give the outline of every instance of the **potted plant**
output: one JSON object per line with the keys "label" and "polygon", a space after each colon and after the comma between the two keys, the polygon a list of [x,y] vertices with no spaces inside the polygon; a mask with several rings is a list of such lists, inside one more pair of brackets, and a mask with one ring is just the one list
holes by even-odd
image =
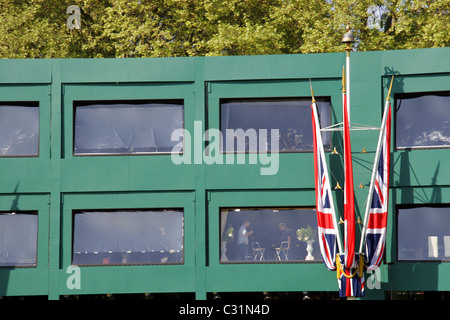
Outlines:
{"label": "potted plant", "polygon": [[314,260],[314,258],[312,255],[313,248],[312,246],[315,240],[316,236],[316,230],[315,230],[309,225],[305,228],[301,228],[296,231],[297,237],[298,240],[303,241],[307,243],[307,247],[306,250],[308,254],[305,259],[306,260]]}

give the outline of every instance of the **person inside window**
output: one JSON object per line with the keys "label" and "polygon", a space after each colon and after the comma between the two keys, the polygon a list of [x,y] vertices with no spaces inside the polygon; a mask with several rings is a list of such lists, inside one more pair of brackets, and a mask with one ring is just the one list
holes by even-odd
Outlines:
{"label": "person inside window", "polygon": [[291,240],[290,228],[289,230],[284,222],[279,224],[280,234],[280,243],[282,242],[286,242],[288,243],[287,248],[288,249],[290,248]]}
{"label": "person inside window", "polygon": [[248,243],[248,237],[253,234],[253,231],[248,229],[250,225],[250,221],[246,220],[241,226],[238,233],[237,238],[238,251],[237,260],[247,260],[248,258],[248,252],[249,248]]}

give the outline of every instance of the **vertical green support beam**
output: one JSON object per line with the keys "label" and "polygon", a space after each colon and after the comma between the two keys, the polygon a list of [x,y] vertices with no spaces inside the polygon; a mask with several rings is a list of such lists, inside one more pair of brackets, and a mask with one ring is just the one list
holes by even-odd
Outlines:
{"label": "vertical green support beam", "polygon": [[[206,258],[207,254],[206,249],[206,213],[207,215],[206,204],[205,175],[205,170],[203,161],[196,164],[194,160],[195,170],[195,232],[196,236],[195,243],[195,257],[196,289],[195,294],[197,300],[206,300]],[[204,68],[204,58],[200,57],[195,59],[195,81],[194,85],[195,121],[201,121],[201,132],[194,131],[194,136],[201,133],[202,137],[205,129],[205,111]],[[197,159],[203,159],[204,142],[203,139],[194,139],[193,158],[201,157]],[[202,145],[196,145],[200,140]],[[199,128],[195,125],[195,129]]]}
{"label": "vertical green support beam", "polygon": [[62,95],[61,72],[61,65],[59,60],[54,60],[51,65],[52,71],[51,96],[51,144],[50,153],[52,170],[51,171],[50,207],[49,232],[49,292],[48,296],[49,300],[59,300],[60,253],[61,246],[60,236],[61,216],[60,218],[61,204],[61,135],[62,131],[61,120],[61,107]]}

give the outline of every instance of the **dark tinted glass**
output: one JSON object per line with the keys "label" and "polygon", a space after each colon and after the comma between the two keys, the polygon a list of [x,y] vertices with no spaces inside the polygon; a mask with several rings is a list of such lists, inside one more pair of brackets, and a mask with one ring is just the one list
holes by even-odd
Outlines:
{"label": "dark tinted glass", "polygon": [[37,103],[16,104],[0,103],[0,156],[37,156],[39,149],[39,108]]}
{"label": "dark tinted glass", "polygon": [[148,153],[169,153],[178,142],[171,141],[171,134],[175,130],[183,127],[183,103],[135,103],[99,103],[79,105],[75,107],[75,121],[74,154],[125,154]]}
{"label": "dark tinted glass", "polygon": [[450,259],[450,207],[417,207],[415,208],[409,208],[399,209],[398,214],[398,260],[446,260]]}
{"label": "dark tinted glass", "polygon": [[427,94],[406,94],[396,97],[396,144],[397,148],[432,147],[450,147],[450,92],[445,93]]}
{"label": "dark tinted glass", "polygon": [[[270,130],[275,129],[279,129],[278,150],[274,151],[286,152],[313,151],[313,135],[312,130],[311,99],[243,99],[239,100],[225,100],[221,101],[221,131],[224,137],[223,140],[222,150],[230,152],[255,151],[265,151],[275,149],[270,144]],[[324,99],[317,99],[317,105],[322,129],[330,125],[331,119],[331,105],[329,101]],[[330,149],[331,137],[330,132],[324,132],[322,135],[325,149]],[[227,138],[233,137],[232,135],[236,136],[234,145],[227,144]],[[260,135],[265,133],[268,139],[263,139],[267,144],[261,145]],[[240,144],[235,141],[245,138],[247,134],[247,139],[245,144]],[[255,133],[257,138],[253,139],[248,137]],[[267,129],[267,133],[262,132]]]}
{"label": "dark tinted glass", "polygon": [[34,213],[20,213],[11,212],[7,213],[0,213],[0,266],[36,266],[37,242],[37,237],[38,215]]}
{"label": "dark tinted glass", "polygon": [[242,208],[238,209],[221,209],[221,235],[220,262],[255,262],[260,263],[270,261],[286,262],[291,261],[322,261],[317,240],[317,221],[315,209],[255,208]]}
{"label": "dark tinted glass", "polygon": [[183,211],[163,210],[161,211],[92,211],[75,213],[74,217],[73,264],[136,264],[183,263]]}

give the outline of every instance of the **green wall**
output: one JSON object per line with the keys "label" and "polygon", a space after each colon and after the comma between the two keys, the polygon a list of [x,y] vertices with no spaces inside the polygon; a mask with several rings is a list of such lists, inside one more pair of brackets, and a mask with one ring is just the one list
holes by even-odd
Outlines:
{"label": "green wall", "polygon": [[[204,164],[174,165],[169,155],[93,156],[73,156],[73,102],[77,100],[143,99],[184,99],[185,127],[193,134],[195,120],[202,124],[202,131],[208,128],[219,128],[219,99],[254,97],[310,97],[310,79],[316,96],[330,97],[333,106],[332,123],[341,122],[341,77],[346,53],[263,56],[129,59],[108,59],[0,60],[0,101],[40,101],[40,135],[39,156],[28,158],[0,158],[0,210],[37,210],[39,215],[38,238],[38,260],[36,268],[0,268],[0,295],[44,295],[57,300],[60,295],[83,294],[163,292],[193,292],[198,299],[205,299],[208,292],[270,291],[337,291],[335,272],[329,272],[322,263],[254,264],[219,264],[219,208],[242,206],[293,206],[308,207],[315,206],[312,153],[283,153],[279,155],[279,172],[275,175],[260,175],[260,165],[210,165]],[[184,207],[185,217],[184,265],[161,265],[81,267],[81,289],[69,289],[65,283],[70,275],[66,271],[71,262],[72,209],[140,208],[153,208]],[[449,149],[417,150],[392,150],[391,209],[389,217],[386,259],[380,270],[381,289],[366,289],[366,299],[384,299],[384,291],[405,290],[450,291],[450,264],[434,262],[420,263],[401,263],[396,260],[396,208],[398,204],[415,204],[430,203],[433,190],[439,189],[443,203],[450,198],[450,170],[444,165],[450,158]],[[391,98],[397,93],[450,90],[450,48],[351,53],[351,121],[378,127],[391,76],[395,75]],[[358,132],[352,134],[357,213],[362,215],[367,189],[356,188],[360,183],[369,186],[370,170],[376,148],[377,132]],[[330,167],[335,177],[342,179],[341,160],[329,154]],[[333,135],[333,142],[340,151],[340,133]],[[437,180],[432,179],[441,163]],[[338,189],[335,196],[339,200],[342,196]],[[364,147],[369,153],[359,153]]]}

